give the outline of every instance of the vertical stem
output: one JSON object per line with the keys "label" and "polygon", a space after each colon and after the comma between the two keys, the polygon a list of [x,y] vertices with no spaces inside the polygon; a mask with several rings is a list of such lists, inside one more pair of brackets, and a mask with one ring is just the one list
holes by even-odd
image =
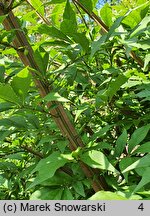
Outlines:
{"label": "vertical stem", "polygon": [[[33,52],[32,48],[27,40],[27,39],[19,25],[16,18],[12,12],[11,10],[7,15],[6,19],[2,22],[6,30],[10,30],[15,29],[16,33],[16,36],[14,40],[13,39],[13,44],[17,49],[18,54],[21,60],[25,66],[29,66],[34,69],[38,71],[40,71],[39,67],[35,61],[33,56]],[[57,106],[56,108],[50,110],[50,116],[52,116],[63,136],[65,136],[69,141],[69,146],[71,150],[72,151],[73,151],[79,147],[83,147],[84,145],[82,140],[78,134],[74,126],[67,115],[62,104],[57,101],[53,101],[48,103],[47,106],[50,107],[54,104],[58,105]],[[103,177],[99,177],[95,179],[92,177],[96,175],[95,170],[89,167],[81,161],[80,165],[83,170],[83,171],[87,177],[91,179],[93,188],[96,192],[103,189],[104,190],[106,189],[106,185],[105,181]],[[42,80],[38,79],[35,73],[31,70],[31,73],[34,79],[36,85],[40,93],[41,97],[45,96],[50,92],[51,88],[45,84]],[[26,56],[23,51],[19,51],[19,47],[23,47],[28,50],[28,54]],[[0,15],[4,15],[3,7],[0,4]]]}

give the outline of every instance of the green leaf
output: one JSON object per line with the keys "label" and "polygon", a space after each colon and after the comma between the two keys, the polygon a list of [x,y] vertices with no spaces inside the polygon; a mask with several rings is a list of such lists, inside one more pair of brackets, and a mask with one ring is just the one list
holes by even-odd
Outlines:
{"label": "green leaf", "polygon": [[89,200],[128,200],[126,198],[122,196],[115,193],[116,192],[104,191],[100,191],[96,193],[91,197],[90,196]]}
{"label": "green leaf", "polygon": [[70,190],[71,189],[65,188],[63,191],[63,193],[61,199],[62,200],[73,200],[74,198]]}
{"label": "green leaf", "polygon": [[84,7],[91,13],[93,9],[93,7],[92,0],[80,0],[80,3],[83,4]]}
{"label": "green leaf", "polygon": [[148,68],[150,60],[150,53],[149,53],[147,54],[146,54],[144,62],[144,69],[143,67],[144,71],[148,70]]}
{"label": "green leaf", "polygon": [[[111,36],[111,34],[112,36],[114,32],[115,34],[115,30],[121,25],[121,22],[123,22],[127,16],[128,22],[129,24],[130,22],[130,17],[129,19],[131,12],[135,12],[133,11],[137,9],[135,7],[134,9],[130,9],[124,16],[121,16],[117,18],[112,26],[111,26],[109,31],[107,35],[107,39],[105,40],[109,41],[108,40]],[[141,7],[140,5],[139,7]]]}
{"label": "green leaf", "polygon": [[150,154],[147,155],[141,158],[132,164],[122,171],[122,173],[124,173],[137,168],[147,167],[150,166]]}
{"label": "green leaf", "polygon": [[150,97],[150,90],[146,89],[144,90],[143,90],[135,95],[140,98],[146,97],[144,98],[146,98]]}
{"label": "green leaf", "polygon": [[14,163],[10,162],[6,162],[8,161],[4,162],[1,162],[0,165],[0,170],[10,171],[14,171],[15,170],[16,171],[18,169],[16,165]]}
{"label": "green leaf", "polygon": [[5,71],[5,67],[0,65],[0,82],[3,83],[5,82],[4,77]]}
{"label": "green leaf", "polygon": [[82,71],[80,71],[78,70],[76,75],[75,80],[78,84],[79,83],[84,86],[84,85],[87,86],[88,81],[88,77],[83,75]]}
{"label": "green leaf", "polygon": [[1,174],[0,176],[0,183],[1,187],[5,182],[6,180]]}
{"label": "green leaf", "polygon": [[56,47],[54,46],[59,47],[66,47],[70,45],[70,44],[62,40],[55,40],[51,39],[47,41],[42,43],[42,46],[47,46]]}
{"label": "green leaf", "polygon": [[[99,150],[100,149],[103,150],[101,149],[113,150],[113,148],[110,143],[104,142],[99,142],[97,146]],[[95,144],[95,143],[94,142],[94,144]]]}
{"label": "green leaf", "polygon": [[77,32],[77,28],[76,15],[71,6],[69,2],[69,0],[67,0],[65,8],[63,15],[63,21],[60,26],[61,31],[66,34],[70,36],[71,34],[72,36],[72,34]]}
{"label": "green leaf", "polygon": [[[139,159],[135,158],[136,157],[125,157],[120,161],[119,166],[119,167],[121,171],[121,174],[124,169],[125,171],[125,169]],[[128,173],[124,173],[123,175],[124,175],[126,182],[128,182]]]}
{"label": "green leaf", "polygon": [[93,136],[92,134],[91,141],[95,141],[96,139],[101,137],[105,135],[109,130],[112,126],[113,125],[106,125],[106,126],[102,128],[97,132],[93,133],[95,134]]}
{"label": "green leaf", "polygon": [[87,52],[89,51],[89,42],[85,35],[85,33],[75,33],[77,34],[73,34],[72,37],[75,42],[80,44],[84,51]]}
{"label": "green leaf", "polygon": [[[138,41],[137,49],[138,47],[140,50],[140,48],[144,50],[150,49],[150,39],[146,39]],[[148,57],[147,54],[146,57]],[[149,56],[149,58],[150,58],[150,57]]]}
{"label": "green leaf", "polygon": [[75,33],[77,32],[77,25],[75,25],[74,21],[66,19],[64,19],[60,26],[60,30],[66,35],[71,36]]}
{"label": "green leaf", "polygon": [[93,150],[88,152],[87,152],[80,156],[80,159],[89,166],[93,168],[99,168],[97,169],[107,170],[113,172],[117,174],[119,173],[112,165],[108,160],[106,156],[101,152],[99,151]]}
{"label": "green leaf", "polygon": [[77,181],[73,183],[73,187],[76,192],[77,193],[84,197],[85,197],[85,193],[83,185],[81,181]]}
{"label": "green leaf", "polygon": [[6,155],[5,158],[16,160],[23,160],[24,159],[23,156],[24,152],[17,152],[19,153],[9,154],[11,155]]}
{"label": "green leaf", "polygon": [[61,153],[64,153],[65,150],[68,145],[68,144],[67,140],[61,140],[57,142],[57,146]]}
{"label": "green leaf", "polygon": [[129,146],[129,152],[131,152],[133,148],[141,142],[143,141],[147,134],[150,128],[150,124],[148,124],[144,126],[135,130],[131,137],[131,139],[130,139],[128,144]]}
{"label": "green leaf", "polygon": [[114,23],[110,28],[109,33],[108,31],[106,41],[108,41],[111,36],[115,31],[115,29],[117,29],[120,25],[122,21],[124,18],[124,16],[120,16],[122,17],[117,18]]}
{"label": "green leaf", "polygon": [[136,38],[131,38],[131,39],[123,41],[123,43],[124,45],[129,47],[130,48],[137,47],[135,48],[146,50],[150,48],[150,39],[148,39],[140,40],[140,41]]}
{"label": "green leaf", "polygon": [[102,8],[100,11],[100,14],[102,19],[106,25],[106,26],[110,27],[112,24],[112,9],[108,3],[106,3]]}
{"label": "green leaf", "polygon": [[142,154],[149,153],[150,151],[150,142],[147,142],[143,144],[136,149],[133,153],[133,154],[140,153],[144,153]]}
{"label": "green leaf", "polygon": [[128,135],[126,129],[124,129],[122,133],[118,138],[116,142],[115,150],[114,155],[115,157],[119,157],[123,151],[125,147],[126,143],[127,145],[127,141]]}
{"label": "green leaf", "polygon": [[0,112],[7,111],[5,110],[13,109],[14,108],[14,104],[7,102],[2,102],[4,103],[0,103]]}
{"label": "green leaf", "polygon": [[[68,83],[70,86],[73,86],[73,84],[77,74],[77,69],[76,65],[74,65],[72,66],[67,68],[66,71],[66,75]],[[76,55],[72,55],[73,59],[74,61],[76,57]]]}
{"label": "green leaf", "polygon": [[95,41],[92,42],[91,47],[91,53],[90,58],[92,58],[97,51],[100,50],[101,44],[102,46],[105,42],[107,37],[107,35],[105,34],[101,36],[99,40]]}
{"label": "green leaf", "polygon": [[[11,130],[0,130],[0,141],[2,141],[11,134],[14,132]],[[1,121],[1,120],[0,119],[0,121]]]}
{"label": "green leaf", "polygon": [[69,102],[69,100],[65,98],[60,96],[57,92],[52,92],[48,94],[44,97],[45,102],[46,101],[49,102],[50,101],[54,101],[65,102]]}
{"label": "green leaf", "polygon": [[32,5],[35,10],[43,16],[44,16],[44,7],[42,1],[38,0],[31,0],[29,1],[31,5]]}
{"label": "green leaf", "polygon": [[7,127],[11,127],[13,126],[20,129],[25,129],[25,128],[27,129],[28,127],[24,117],[22,116],[13,116],[9,118],[0,119],[0,125],[3,125]]}
{"label": "green leaf", "polygon": [[[137,32],[141,32],[140,31],[145,25],[146,19],[148,20],[147,21],[149,20],[148,17],[146,18],[146,17],[141,21],[142,17],[141,15],[143,10],[146,9],[148,12],[149,5],[148,7],[149,2],[145,2],[147,3],[142,4],[137,7],[136,7],[131,10],[130,9],[130,14],[127,16],[125,18],[122,23],[123,23],[131,27],[132,29],[135,28],[133,31],[133,34],[131,34],[131,37],[135,36],[135,35],[139,33]],[[143,23],[141,23],[142,25],[141,27],[140,22],[140,21]],[[144,17],[146,15],[145,13]]]}
{"label": "green leaf", "polygon": [[47,3],[50,4],[57,4],[62,3],[67,1],[65,0],[49,0],[51,1]]}
{"label": "green leaf", "polygon": [[62,184],[65,188],[66,185],[71,185],[73,180],[71,176],[70,176],[64,172],[58,171],[56,171],[55,175],[50,178],[49,178],[40,184],[43,186],[62,186]]}
{"label": "green leaf", "polygon": [[61,21],[60,23],[60,19],[62,19],[62,12],[64,9],[64,4],[56,4],[53,9],[52,13],[51,14],[51,18],[52,24],[56,27],[60,27]]}
{"label": "green leaf", "polygon": [[58,29],[52,26],[52,27],[49,26],[45,24],[43,24],[37,27],[37,32],[41,34],[45,34],[55,38],[58,39],[65,40],[63,41],[71,42],[71,40],[62,32]]}
{"label": "green leaf", "polygon": [[1,84],[0,82],[0,98],[1,98],[6,101],[11,102],[18,105],[22,102],[20,100],[13,89],[10,85],[11,84]]}
{"label": "green leaf", "polygon": [[7,15],[1,15],[0,18],[0,23],[4,23],[3,22]]}
{"label": "green leaf", "polygon": [[63,19],[66,19],[74,21],[76,24],[76,15],[70,4],[69,0],[67,0],[66,3],[65,9],[63,15]]}
{"label": "green leaf", "polygon": [[22,116],[13,116],[8,119],[12,122],[12,126],[14,126],[20,129],[23,128],[27,129],[28,127],[28,126],[24,117]]}
{"label": "green leaf", "polygon": [[144,173],[143,173],[141,181],[139,183],[133,192],[134,193],[138,191],[144,186],[150,182],[150,167],[147,167]]}
{"label": "green leaf", "polygon": [[79,117],[80,117],[81,113],[85,111],[87,108],[85,107],[80,108],[79,110],[75,110],[75,117],[74,121],[76,122]]}
{"label": "green leaf", "polygon": [[127,77],[122,74],[118,74],[120,75],[113,81],[111,81],[109,86],[105,93],[105,94],[109,99],[110,101],[112,98],[120,88],[128,79]]}
{"label": "green leaf", "polygon": [[61,199],[63,192],[63,188],[54,189],[46,188],[42,188],[38,190],[37,190],[30,196],[30,200],[61,200]]}
{"label": "green leaf", "polygon": [[28,68],[25,68],[19,72],[14,78],[13,76],[13,79],[11,83],[11,85],[16,94],[24,101],[26,97],[29,90],[29,89],[31,82],[31,76],[28,70]]}
{"label": "green leaf", "polygon": [[38,171],[38,175],[37,176],[28,188],[29,189],[41,183],[49,178],[50,178],[55,174],[56,170],[65,165],[68,161],[68,160],[61,156],[62,155],[58,152],[53,152],[51,155],[44,159],[41,159],[39,163],[37,165],[33,170],[31,174]]}
{"label": "green leaf", "polygon": [[39,127],[40,129],[40,125],[39,120],[37,116],[33,114],[28,114],[27,113],[26,118],[28,121],[29,122],[34,126],[34,128],[38,129]]}
{"label": "green leaf", "polygon": [[42,74],[43,75],[47,74],[46,73],[48,63],[49,59],[49,55],[48,52],[47,52],[41,47],[39,47],[39,48],[35,50],[34,55],[35,60],[37,63],[40,69],[40,71]]}

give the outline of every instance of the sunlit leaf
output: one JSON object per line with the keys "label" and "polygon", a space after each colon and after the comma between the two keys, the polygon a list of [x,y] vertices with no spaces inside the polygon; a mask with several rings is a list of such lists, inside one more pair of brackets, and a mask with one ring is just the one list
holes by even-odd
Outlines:
{"label": "sunlit leaf", "polygon": [[47,3],[50,4],[57,4],[65,2],[67,0],[51,0]]}
{"label": "sunlit leaf", "polygon": [[147,155],[141,158],[126,168],[121,172],[124,173],[125,173],[129,171],[137,168],[148,167],[150,166],[150,154]]}
{"label": "sunlit leaf", "polygon": [[26,97],[29,90],[29,89],[31,82],[31,76],[28,70],[28,68],[26,68],[24,69],[17,74],[13,79],[11,83],[11,85],[16,94],[21,98],[23,99],[21,100],[25,100]]}
{"label": "sunlit leaf", "polygon": [[150,182],[150,167],[147,167],[144,172],[142,176],[142,179],[141,180],[133,192],[134,193],[138,191],[144,186]]}
{"label": "sunlit leaf", "polygon": [[133,153],[133,154],[140,153],[145,153],[143,154],[148,153],[150,152],[150,142],[147,142],[143,144],[136,149]]}
{"label": "sunlit leaf", "polygon": [[11,102],[15,104],[20,104],[21,102],[20,100],[13,89],[10,85],[11,84],[1,84],[0,82],[0,98],[1,98],[6,101]]}
{"label": "sunlit leaf", "polygon": [[103,170],[107,170],[118,174],[119,173],[114,167],[108,160],[106,156],[101,152],[99,151],[93,150],[88,152],[82,153],[84,154],[80,156],[81,160],[89,166],[93,168],[97,168]]}
{"label": "sunlit leaf", "polygon": [[91,197],[90,196],[89,200],[128,200],[126,198],[122,196],[115,193],[116,192],[104,191],[100,191],[96,193]]}
{"label": "sunlit leaf", "polygon": [[93,134],[93,136],[91,138],[92,141],[96,140],[96,139],[101,137],[105,135],[110,129],[112,126],[113,125],[106,125],[106,126],[100,129],[100,130]]}
{"label": "sunlit leaf", "polygon": [[[123,170],[124,170],[136,161],[139,160],[135,157],[125,157],[122,159],[121,160],[119,164],[119,167],[121,171],[121,174]],[[125,179],[128,183],[128,172],[124,172],[126,173],[123,173]]]}
{"label": "sunlit leaf", "polygon": [[45,24],[43,24],[37,27],[37,31],[42,34],[46,34],[52,37],[59,39],[64,40],[68,42],[70,42],[70,39],[62,32],[58,29],[53,26],[51,27]]}
{"label": "sunlit leaf", "polygon": [[53,177],[54,173],[55,175],[56,170],[65,165],[68,161],[68,160],[61,156],[62,155],[58,152],[53,152],[51,155],[46,158],[40,160],[36,167],[33,169],[32,173],[37,172],[38,172],[38,174],[37,176],[31,184],[28,189],[33,187],[41,183],[49,178]]}
{"label": "sunlit leaf", "polygon": [[144,70],[145,72],[148,68],[150,60],[150,54],[149,53],[145,56],[144,66]]}
{"label": "sunlit leaf", "polygon": [[147,134],[150,129],[150,124],[148,124],[144,126],[135,130],[131,137],[131,139],[129,141],[129,152],[131,152],[134,147],[143,141]]}
{"label": "sunlit leaf", "polygon": [[107,2],[102,8],[100,11],[100,14],[102,19],[106,25],[106,26],[110,27],[112,24],[112,10],[109,4]]}
{"label": "sunlit leaf", "polygon": [[69,102],[69,100],[65,98],[60,96],[57,92],[55,93],[56,92],[52,92],[50,93],[44,97],[44,100],[48,102],[50,101],[54,101],[65,102]]}
{"label": "sunlit leaf", "polygon": [[35,10],[41,14],[43,17],[44,15],[44,8],[43,4],[41,0],[28,0]]}
{"label": "sunlit leaf", "polygon": [[125,17],[125,20],[124,18],[123,23],[131,27],[132,28],[134,28],[132,33],[131,33],[130,37],[132,37],[139,33],[143,28],[144,31],[145,25],[148,21],[149,20],[148,17],[145,17],[142,21],[142,10],[143,12],[145,8],[146,10],[144,16],[145,16],[147,12],[149,7],[148,4],[149,4],[148,1],[147,2],[142,4],[137,7],[136,7],[131,10],[129,15]]}
{"label": "sunlit leaf", "polygon": [[[48,188],[41,188],[37,190],[30,196],[30,200],[61,200],[62,195],[63,191],[63,188],[52,189]],[[49,209],[51,209],[50,207]]]}

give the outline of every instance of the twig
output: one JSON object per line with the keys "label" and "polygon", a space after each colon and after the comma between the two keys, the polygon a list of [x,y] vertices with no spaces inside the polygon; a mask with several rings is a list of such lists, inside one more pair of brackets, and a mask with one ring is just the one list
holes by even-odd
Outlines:
{"label": "twig", "polygon": [[[81,2],[78,1],[80,0],[71,0],[74,2],[78,5],[84,10],[82,11],[85,11],[89,16],[90,17],[100,26],[101,26],[101,27],[104,31],[105,32],[107,33],[109,30],[108,26],[105,25],[105,23],[103,23],[103,21],[93,12],[90,13],[84,6]],[[141,67],[144,67],[144,63],[140,57],[136,56],[136,54],[132,51],[131,50],[130,55]]]}
{"label": "twig", "polygon": [[30,147],[28,147],[28,146],[24,144],[20,146],[22,147],[22,148],[28,152],[31,153],[36,156],[42,159],[43,158],[44,158],[43,154],[39,152],[34,150]]}
{"label": "twig", "polygon": [[35,10],[38,16],[48,25],[50,25],[50,24],[49,20],[41,15],[33,6],[30,2],[29,0],[25,0],[30,6],[33,10]]}
{"label": "twig", "polygon": [[[82,19],[87,29],[89,29],[89,28],[84,17],[81,12],[77,4],[75,4],[77,3],[73,1],[74,4]],[[91,33],[89,31],[89,35],[92,41],[93,41],[93,37]]]}

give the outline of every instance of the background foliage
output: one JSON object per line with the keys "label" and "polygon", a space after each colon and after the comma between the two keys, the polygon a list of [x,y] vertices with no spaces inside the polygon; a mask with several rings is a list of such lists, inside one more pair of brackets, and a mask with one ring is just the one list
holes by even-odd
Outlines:
{"label": "background foliage", "polygon": [[[50,86],[53,85],[53,90],[42,100],[32,78],[29,67],[24,67],[12,44],[16,31],[6,31],[2,24],[5,17],[0,15],[0,139],[0,199],[7,199],[140,199],[150,199],[150,88],[150,78],[149,67],[150,55],[149,51],[150,47],[149,2],[145,0],[124,0],[118,3],[112,1],[101,5],[97,0],[80,1],[89,13],[95,12],[109,28],[108,34],[99,26],[79,7],[70,0],[53,0],[47,1],[32,0],[28,1],[15,1],[13,11],[18,18],[21,28],[26,35],[34,51],[34,57],[40,68],[36,73],[37,78],[42,80]],[[63,137],[50,115],[46,103],[53,100],[62,102],[69,117],[75,126],[84,143],[84,147],[71,152],[66,137]],[[80,161],[97,170],[99,174],[105,178],[108,192],[102,191],[95,193],[90,180],[84,174],[80,166]],[[143,61],[143,65],[131,57],[131,50]],[[23,48],[23,53],[27,55],[27,50]]]}

